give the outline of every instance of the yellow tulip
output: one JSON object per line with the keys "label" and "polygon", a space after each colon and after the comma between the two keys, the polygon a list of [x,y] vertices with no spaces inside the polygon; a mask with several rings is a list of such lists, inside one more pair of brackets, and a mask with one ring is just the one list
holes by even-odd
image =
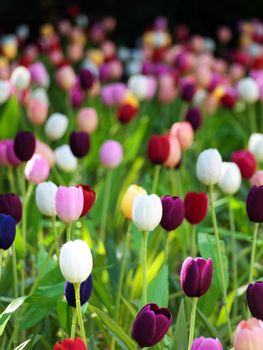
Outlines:
{"label": "yellow tulip", "polygon": [[129,186],[122,199],[121,208],[122,211],[125,217],[130,220],[132,219],[132,208],[135,197],[140,194],[144,195],[147,194],[146,190],[143,188],[139,186],[134,184],[134,185]]}

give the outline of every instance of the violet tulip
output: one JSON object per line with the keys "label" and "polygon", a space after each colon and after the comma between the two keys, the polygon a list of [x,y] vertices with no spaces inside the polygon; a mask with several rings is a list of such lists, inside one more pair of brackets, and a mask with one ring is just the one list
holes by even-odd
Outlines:
{"label": "violet tulip", "polygon": [[59,186],[58,190],[57,190],[55,199],[57,216],[64,222],[69,224],[77,220],[80,216],[82,212],[84,203],[84,198],[82,189],[77,187],[69,187]]}
{"label": "violet tulip", "polygon": [[169,195],[164,195],[166,196],[161,197],[162,206],[163,210],[162,218],[160,224],[165,230],[170,231],[174,230],[179,227],[182,223],[184,219],[185,213],[184,203],[182,199],[179,197],[173,197]]}

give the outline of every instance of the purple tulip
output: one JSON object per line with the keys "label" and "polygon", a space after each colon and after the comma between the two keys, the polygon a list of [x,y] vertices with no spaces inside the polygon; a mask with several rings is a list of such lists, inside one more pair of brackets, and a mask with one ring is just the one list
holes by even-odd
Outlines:
{"label": "purple tulip", "polygon": [[163,210],[162,220],[161,220],[160,224],[165,230],[170,231],[174,230],[180,226],[184,219],[185,215],[184,201],[179,197],[173,197],[169,195],[164,195],[166,196],[161,197],[161,199]]}
{"label": "purple tulip", "polygon": [[10,215],[0,214],[0,249],[6,250],[9,249],[13,242],[15,238],[16,230],[16,223],[15,219],[11,216]]}
{"label": "purple tulip", "polygon": [[140,311],[137,315],[133,323],[131,334],[133,338],[141,348],[153,346],[162,340],[167,332],[171,324],[172,320],[172,316],[170,311],[166,308],[160,308],[155,304],[146,304]]}
{"label": "purple tulip", "polygon": [[253,186],[248,194],[246,202],[246,206],[247,214],[250,220],[250,221],[254,222],[259,223],[263,222],[263,186]]}
{"label": "purple tulip", "polygon": [[88,152],[90,148],[90,141],[89,136],[86,132],[80,131],[73,131],[70,136],[70,147],[72,152],[77,158],[81,158],[85,156]]}
{"label": "purple tulip", "polygon": [[94,82],[94,77],[92,73],[88,69],[84,68],[80,70],[79,74],[79,78],[80,84],[83,90],[87,90],[91,88]]}
{"label": "purple tulip", "polygon": [[[81,283],[80,288],[80,301],[81,305],[84,305],[89,299],[91,295],[92,291],[92,276],[90,273],[90,275],[85,281]],[[75,292],[74,285],[71,283],[67,281],[65,284],[65,288],[64,292],[68,305],[72,307],[76,307]]]}
{"label": "purple tulip", "polygon": [[192,126],[194,130],[197,130],[200,126],[202,122],[202,117],[200,109],[196,107],[192,107],[188,109],[185,116],[185,120],[189,122]]}
{"label": "purple tulip", "polygon": [[17,157],[22,161],[28,161],[33,155],[35,151],[36,145],[36,140],[34,135],[32,132],[22,131],[21,131],[17,133],[17,134],[14,141],[14,150]]}
{"label": "purple tulip", "polygon": [[181,96],[182,100],[187,102],[191,102],[193,98],[196,91],[196,88],[194,83],[190,81],[184,83],[181,89]]}
{"label": "purple tulip", "polygon": [[210,286],[212,281],[213,269],[212,259],[210,258],[207,260],[199,257],[194,259],[192,257],[188,257],[183,263],[181,270],[180,279],[181,286],[185,294],[189,297],[199,297],[205,294],[208,290]]}
{"label": "purple tulip", "polygon": [[123,151],[122,146],[119,142],[112,140],[108,140],[101,146],[100,153],[100,157],[101,163],[105,166],[109,168],[113,168],[117,167],[120,163],[122,159],[123,155]]}
{"label": "purple tulip", "polygon": [[16,221],[18,224],[21,220],[22,216],[22,204],[20,198],[16,195],[11,193],[9,194],[0,195],[0,213],[6,214],[12,216]]}
{"label": "purple tulip", "polygon": [[200,337],[195,339],[194,338],[193,344],[191,348],[191,350],[223,350],[222,344],[221,343],[217,337],[216,339],[210,338]]}
{"label": "purple tulip", "polygon": [[69,97],[70,103],[73,108],[78,108],[81,106],[85,99],[85,93],[80,86],[80,85],[77,81],[72,88],[69,93]]}
{"label": "purple tulip", "polygon": [[246,292],[247,301],[249,309],[252,315],[258,319],[263,320],[263,306],[262,302],[263,298],[263,282],[256,282],[253,284],[249,284],[249,285]]}

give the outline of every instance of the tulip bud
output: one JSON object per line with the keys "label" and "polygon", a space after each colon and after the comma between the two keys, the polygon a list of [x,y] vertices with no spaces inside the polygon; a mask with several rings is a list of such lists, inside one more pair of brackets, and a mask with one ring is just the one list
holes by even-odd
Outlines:
{"label": "tulip bud", "polygon": [[50,169],[48,161],[42,156],[38,154],[34,154],[32,158],[26,163],[25,170],[24,169],[25,178],[30,182],[32,182],[38,184],[44,181],[46,181],[49,175]]}
{"label": "tulip bud", "polygon": [[88,245],[85,241],[79,240],[69,241],[63,245],[61,250],[60,257],[60,268],[63,275],[66,280],[71,283],[82,283],[88,278],[91,273],[93,265],[93,261],[92,256],[90,249]]}
{"label": "tulip bud", "polygon": [[216,184],[219,180],[221,175],[222,165],[222,159],[220,154],[217,149],[209,149],[200,153],[200,154],[197,161],[196,168],[196,174],[199,181],[204,184],[209,186],[210,185]]}
{"label": "tulip bud", "polygon": [[126,124],[133,120],[135,117],[138,111],[138,108],[130,104],[126,103],[120,107],[117,113],[117,117],[120,122],[124,124]]}
{"label": "tulip bud", "polygon": [[210,338],[201,337],[194,339],[191,349],[192,350],[223,350],[222,344],[221,343],[217,337],[216,339]]}
{"label": "tulip bud", "polygon": [[33,155],[35,151],[36,144],[36,140],[34,135],[32,132],[20,131],[19,131],[16,136],[14,142],[14,150],[17,157],[22,161],[28,161]]}
{"label": "tulip bud", "polygon": [[254,318],[248,319],[250,320],[240,322],[234,334],[234,349],[237,350],[262,350],[263,327],[263,322]]}
{"label": "tulip bud", "polygon": [[170,231],[174,230],[179,227],[182,223],[184,219],[185,213],[184,204],[183,200],[179,197],[173,197],[168,195],[164,195],[166,196],[161,197],[162,207],[163,215],[162,213],[162,218],[160,224],[165,230]]}
{"label": "tulip bud", "polygon": [[169,138],[167,136],[161,135],[152,135],[149,140],[148,143],[148,157],[152,163],[157,164],[161,164],[165,163],[169,156],[170,148]]}
{"label": "tulip bud", "polygon": [[4,166],[8,166],[11,165],[9,160],[8,157],[7,150],[9,143],[10,145],[11,140],[4,140],[0,141],[0,164]]}
{"label": "tulip bud", "polygon": [[48,119],[44,127],[44,131],[46,135],[50,140],[54,141],[59,139],[63,137],[67,129],[69,122],[67,116],[60,113],[53,113]]}
{"label": "tulip bud", "polygon": [[108,168],[113,168],[117,167],[120,163],[122,159],[123,155],[123,151],[122,146],[119,142],[113,140],[109,140],[104,143],[103,144],[100,149],[100,160],[102,164]]}
{"label": "tulip bud", "polygon": [[35,153],[38,154],[39,154],[45,158],[49,162],[49,166],[52,167],[55,165],[55,161],[56,161],[54,152],[53,151],[47,144],[42,142],[38,140],[36,140],[36,146]]}
{"label": "tulip bud", "polygon": [[213,270],[213,266],[211,258],[207,260],[199,257],[194,259],[192,257],[188,257],[183,263],[180,276],[180,280],[181,286],[185,294],[189,297],[199,297],[205,294],[208,290],[211,284],[212,280]]}
{"label": "tulip bud", "polygon": [[259,88],[255,80],[249,77],[245,77],[247,78],[242,78],[239,82],[237,86],[238,94],[240,99],[248,103],[252,103],[256,102],[259,98],[260,92],[259,93]]}
{"label": "tulip bud", "polygon": [[160,308],[155,304],[146,304],[140,311],[137,315],[133,323],[132,328],[131,334],[133,338],[141,348],[147,347],[151,347],[158,343],[163,339],[167,332],[171,324],[172,320],[172,316],[170,311],[166,308]]}
{"label": "tulip bud", "polygon": [[18,91],[21,91],[26,89],[29,87],[31,78],[30,75],[30,74],[27,68],[23,66],[17,66],[19,67],[15,68],[11,75],[10,80],[11,82]]}
{"label": "tulip bud", "polygon": [[185,116],[185,120],[190,123],[194,131],[195,130],[196,130],[201,126],[202,122],[202,117],[200,109],[197,107],[192,107],[188,109]]}
{"label": "tulip bud", "polygon": [[80,129],[85,132],[89,134],[91,134],[95,132],[98,126],[98,116],[96,110],[92,108],[84,108],[80,110],[77,116],[77,124]]}
{"label": "tulip bud", "polygon": [[56,74],[56,81],[60,88],[66,91],[68,91],[72,88],[76,81],[76,75],[72,67],[70,66],[64,66],[60,68],[59,68]]}
{"label": "tulip bud", "polygon": [[87,350],[87,348],[85,344],[81,338],[78,338],[74,339],[65,339],[64,341],[58,342],[54,345],[54,350]]}
{"label": "tulip bud", "polygon": [[77,187],[81,188],[83,192],[84,205],[83,206],[82,212],[80,216],[81,217],[85,216],[91,209],[94,203],[96,198],[96,192],[89,187],[91,186],[79,184],[81,185],[77,185]]}
{"label": "tulip bud", "polygon": [[[81,305],[84,305],[89,299],[91,295],[92,291],[92,274],[90,274],[88,278],[83,282],[81,283],[80,288],[80,301]],[[72,307],[76,307],[76,302],[74,285],[72,283],[66,282],[64,292],[68,305]]]}
{"label": "tulip bud", "polygon": [[57,187],[53,182],[49,181],[48,182],[44,182],[39,184],[36,188],[35,199],[36,197],[36,204],[39,210],[43,215],[50,216],[50,217],[56,215],[56,205],[55,201],[56,193],[58,188]]}
{"label": "tulip bud", "polygon": [[76,170],[77,168],[77,159],[73,154],[69,146],[70,145],[63,145],[57,148],[56,147],[55,153],[56,163],[58,167],[62,170],[66,172],[71,172]]}
{"label": "tulip bud", "polygon": [[94,77],[90,70],[84,68],[80,70],[79,74],[80,84],[83,90],[89,90],[92,86],[94,82]]}
{"label": "tulip bud", "polygon": [[137,228],[141,231],[152,231],[158,226],[161,221],[162,217],[162,203],[160,198],[156,194],[146,195],[148,194],[143,195],[141,194],[136,196],[133,203],[132,212],[132,219]]}
{"label": "tulip bud", "polygon": [[180,91],[180,95],[183,101],[190,102],[193,100],[194,95],[196,91],[196,87],[194,83],[190,81],[183,84]]}
{"label": "tulip bud", "polygon": [[255,184],[255,186],[259,186],[263,185],[263,171],[258,171],[251,177],[250,181],[253,187]]}
{"label": "tulip bud", "polygon": [[70,147],[72,152],[77,158],[81,158],[85,156],[89,151],[90,147],[90,142],[89,135],[86,133],[82,131],[73,131],[70,136]]}
{"label": "tulip bud", "polygon": [[222,165],[222,170],[220,179],[218,183],[218,185],[222,191],[226,194],[232,194],[236,193],[239,189],[241,185],[241,174],[238,166],[233,162],[223,162]]}
{"label": "tulip bud", "polygon": [[4,80],[0,80],[0,105],[6,102],[9,98],[11,94],[11,85],[9,81]]}
{"label": "tulip bud", "polygon": [[132,209],[134,201],[137,195],[141,194],[142,195],[146,195],[147,193],[145,189],[139,186],[135,185],[130,185],[132,186],[129,186],[124,195],[122,199],[121,205],[121,209],[123,213],[124,216],[129,220],[133,219],[132,218]]}
{"label": "tulip bud", "polygon": [[179,142],[177,138],[170,136],[168,136],[169,143],[170,145],[169,149],[169,153],[168,157],[163,165],[169,168],[175,168],[179,163],[181,161],[182,155],[181,147]]}
{"label": "tulip bud", "polygon": [[63,222],[67,223],[71,223],[77,220],[81,216],[84,205],[84,198],[83,191],[81,187],[69,187],[59,186],[58,190],[56,191],[55,200],[56,209],[57,215]]}
{"label": "tulip bud", "polygon": [[78,108],[81,106],[85,99],[85,93],[81,88],[79,82],[76,82],[72,88],[71,89],[69,93],[69,99],[70,103],[73,108]]}
{"label": "tulip bud", "polygon": [[14,241],[16,232],[16,222],[14,218],[12,216],[0,213],[0,249],[4,249],[5,250],[9,249]]}
{"label": "tulip bud", "polygon": [[42,125],[45,121],[48,115],[48,104],[42,101],[35,99],[32,98],[28,101],[27,106],[27,117],[30,122],[34,125],[38,125],[36,126]]}
{"label": "tulip bud", "polygon": [[128,87],[131,92],[140,100],[145,100],[147,96],[148,90],[148,80],[146,76],[142,75],[132,75],[128,81]]}
{"label": "tulip bud", "polygon": [[46,88],[49,86],[50,80],[48,73],[46,68],[42,62],[35,62],[29,66],[29,70],[31,77],[31,82],[35,84]]}
{"label": "tulip bud", "polygon": [[252,315],[258,319],[263,320],[263,309],[262,305],[263,287],[263,282],[259,281],[261,282],[256,282],[252,284],[249,284],[249,285],[246,292],[247,301],[249,309]]}
{"label": "tulip bud", "polygon": [[242,178],[248,179],[252,177],[255,172],[256,168],[256,161],[254,156],[250,151],[244,150],[240,150],[232,153],[231,157],[231,161],[237,164],[240,170]]}
{"label": "tulip bud", "polygon": [[180,144],[180,146],[182,150],[186,150],[190,148],[193,142],[194,134],[193,128],[189,122],[178,122],[173,124],[170,130],[170,135],[177,138]]}
{"label": "tulip bud", "polygon": [[248,194],[246,202],[246,206],[247,214],[250,220],[250,221],[254,222],[259,223],[263,222],[263,210],[262,212],[263,204],[263,186],[253,186],[250,190]]}
{"label": "tulip bud", "polygon": [[262,162],[263,160],[263,134],[257,133],[255,133],[250,136],[248,146],[249,151],[252,152],[258,162]]}
{"label": "tulip bud", "polygon": [[6,152],[9,163],[14,166],[19,166],[21,164],[21,160],[16,156],[14,149],[14,142],[13,140],[9,140],[11,141],[7,143]]}
{"label": "tulip bud", "polygon": [[201,192],[200,193],[194,192],[188,192],[185,197],[184,201],[185,211],[185,217],[188,222],[193,225],[198,224],[202,221],[203,221],[207,214],[208,208],[208,198],[206,194],[207,193]]}

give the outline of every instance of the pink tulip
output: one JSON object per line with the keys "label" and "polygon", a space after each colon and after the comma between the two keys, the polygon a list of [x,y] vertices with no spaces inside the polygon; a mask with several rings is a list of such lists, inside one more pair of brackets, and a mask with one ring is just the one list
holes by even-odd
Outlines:
{"label": "pink tulip", "polygon": [[192,126],[189,122],[178,122],[173,124],[170,130],[170,135],[178,139],[180,146],[182,150],[185,150],[191,147],[192,143],[193,143],[194,133]]}
{"label": "pink tulip", "polygon": [[166,167],[171,168],[175,168],[178,163],[180,162],[182,155],[180,144],[177,138],[173,137],[170,136],[169,138],[170,148],[168,157],[164,164]]}
{"label": "pink tulip", "polygon": [[48,161],[50,168],[54,166],[55,164],[55,156],[53,151],[50,147],[50,146],[45,143],[42,142],[38,140],[36,140],[36,146],[35,153],[40,155],[44,157]]}
{"label": "pink tulip", "polygon": [[84,201],[83,191],[81,187],[68,187],[60,186],[57,191],[55,200],[56,204],[56,211],[59,218],[64,222],[69,224],[77,220],[81,215],[83,209]]}
{"label": "pink tulip", "polygon": [[30,182],[32,182],[38,184],[47,180],[48,176],[49,176],[50,168],[48,161],[42,156],[38,154],[34,154],[33,156],[26,164],[24,172],[26,179]]}
{"label": "pink tulip", "polygon": [[250,320],[240,322],[235,332],[234,337],[234,349],[237,350],[262,350],[263,345],[263,322],[254,318],[248,319]]}
{"label": "pink tulip", "polygon": [[49,76],[45,66],[44,66],[42,62],[37,62],[32,64],[28,67],[31,77],[31,79],[32,83],[38,85],[42,87],[48,87],[49,83]]}
{"label": "pink tulip", "polygon": [[101,98],[104,104],[108,106],[113,106],[115,105],[120,106],[123,102],[127,92],[127,88],[125,84],[121,83],[113,83],[103,87],[101,91]]}
{"label": "pink tulip", "polygon": [[37,126],[42,125],[45,121],[48,115],[48,104],[45,103],[45,102],[35,99],[30,99],[27,104],[27,117],[32,124]]}
{"label": "pink tulip", "polygon": [[89,134],[91,134],[96,131],[96,130],[98,126],[98,122],[99,122],[97,113],[95,109],[93,108],[84,108],[80,110],[77,116],[77,124],[80,129],[85,132]]}
{"label": "pink tulip", "polygon": [[3,140],[1,141],[0,142],[0,164],[6,166],[7,166],[11,165],[8,158],[7,153],[7,147],[10,142],[10,140]]}
{"label": "pink tulip", "polygon": [[262,171],[257,171],[252,177],[250,180],[252,186],[256,185],[257,186],[262,186],[263,184],[263,171],[261,170]]}
{"label": "pink tulip", "polygon": [[64,67],[59,68],[56,74],[56,79],[57,83],[63,90],[67,91],[71,89],[75,83],[76,81],[76,75],[72,67],[70,66],[62,66]]}
{"label": "pink tulip", "polygon": [[7,145],[7,157],[10,164],[14,166],[19,166],[21,164],[21,160],[16,156],[14,149],[14,142],[15,141],[11,140],[10,141]]}
{"label": "pink tulip", "polygon": [[109,140],[105,142],[104,142],[100,150],[100,159],[102,164],[108,168],[113,168],[117,167],[120,163],[122,159],[123,155],[123,152],[122,145],[118,142],[114,140]]}

